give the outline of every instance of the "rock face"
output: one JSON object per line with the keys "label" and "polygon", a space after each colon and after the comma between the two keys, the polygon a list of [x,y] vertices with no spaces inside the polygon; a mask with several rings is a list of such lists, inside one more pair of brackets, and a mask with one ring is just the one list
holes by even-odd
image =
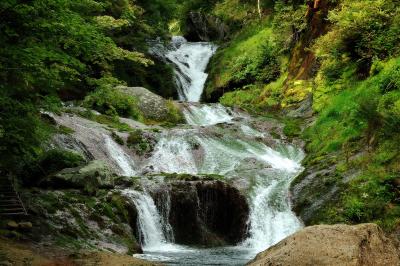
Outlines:
{"label": "rock face", "polygon": [[398,253],[392,242],[388,239],[377,225],[373,224],[361,224],[356,226],[342,225],[322,225],[307,227],[301,231],[287,238],[265,251],[261,253],[252,261],[247,265],[256,266],[267,265],[272,266],[283,265],[288,266],[323,265],[370,266],[384,265],[391,266],[400,265]]}
{"label": "rock face", "polygon": [[210,15],[206,15],[201,12],[190,12],[186,22],[186,27],[187,32],[185,36],[187,40],[192,41],[203,41],[207,42],[212,41],[222,41],[228,38],[229,30],[226,24],[222,22],[219,18]]}
{"label": "rock face", "polygon": [[171,208],[169,217],[169,221],[172,226],[176,243],[192,245],[202,245],[215,246],[225,244],[235,244],[242,240],[246,236],[247,230],[247,223],[249,212],[249,208],[245,197],[235,188],[225,183],[218,181],[175,181],[170,183],[171,189]]}
{"label": "rock face", "polygon": [[136,97],[138,100],[138,106],[141,111],[145,116],[146,118],[158,121],[162,121],[168,119],[167,115],[169,111],[167,106],[167,102],[164,98],[142,87],[132,87],[118,86],[117,89],[126,94]]}

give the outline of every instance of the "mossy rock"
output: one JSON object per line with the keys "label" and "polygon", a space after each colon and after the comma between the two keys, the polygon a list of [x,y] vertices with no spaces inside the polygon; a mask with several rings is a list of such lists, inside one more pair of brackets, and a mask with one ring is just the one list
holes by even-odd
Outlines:
{"label": "mossy rock", "polygon": [[89,164],[82,167],[70,168],[65,169],[57,173],[46,178],[40,182],[41,186],[47,186],[55,188],[63,188],[61,189],[69,188],[84,189],[84,191],[91,193],[95,192],[98,188],[112,188],[114,185],[114,181],[116,177],[111,170],[105,163],[101,161],[96,160],[89,163]]}

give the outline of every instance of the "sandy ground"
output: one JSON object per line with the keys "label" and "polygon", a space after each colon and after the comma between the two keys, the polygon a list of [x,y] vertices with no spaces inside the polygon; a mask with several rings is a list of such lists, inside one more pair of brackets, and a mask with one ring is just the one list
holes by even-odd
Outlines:
{"label": "sandy ground", "polygon": [[55,250],[47,250],[44,252],[28,244],[11,241],[0,237],[0,266],[78,266],[124,266],[145,266],[160,265],[134,258],[132,256],[102,252],[97,252],[83,251],[79,253],[68,254],[64,251],[53,249]]}

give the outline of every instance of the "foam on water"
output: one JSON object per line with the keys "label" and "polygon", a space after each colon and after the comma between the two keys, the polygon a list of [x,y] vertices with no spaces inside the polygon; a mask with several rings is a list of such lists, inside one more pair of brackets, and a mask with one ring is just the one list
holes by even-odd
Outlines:
{"label": "foam on water", "polygon": [[195,43],[188,42],[182,37],[175,36],[177,37],[173,37],[172,42],[174,49],[170,50],[165,56],[173,63],[175,67],[176,81],[180,100],[192,102],[197,102],[200,100],[204,85],[208,75],[204,72],[211,57],[215,52],[217,48],[216,46],[210,43],[197,42]]}
{"label": "foam on water", "polygon": [[133,176],[137,173],[134,169],[134,163],[133,161],[123,150],[110,136],[106,135],[104,135],[105,144],[107,151],[109,155],[115,162],[119,167],[121,171],[121,175],[128,176]]}
{"label": "foam on water", "polygon": [[220,123],[224,123],[231,122],[235,115],[232,111],[225,107],[220,104],[211,104],[207,105],[203,104],[201,105],[190,105],[186,107],[183,111],[185,117],[188,124],[192,125],[196,125],[205,126],[214,125]]}

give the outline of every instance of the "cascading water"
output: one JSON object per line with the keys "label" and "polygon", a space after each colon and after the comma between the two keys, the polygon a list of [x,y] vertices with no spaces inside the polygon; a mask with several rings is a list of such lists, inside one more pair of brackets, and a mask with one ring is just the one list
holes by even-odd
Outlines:
{"label": "cascading water", "polygon": [[175,36],[172,40],[173,49],[168,52],[165,56],[174,64],[175,68],[176,81],[180,100],[192,102],[197,102],[199,101],[208,75],[204,72],[210,59],[216,50],[216,46],[210,43],[201,43],[203,42],[195,43],[188,42],[182,37]]}
{"label": "cascading water", "polygon": [[[162,262],[168,265],[243,265],[257,253],[265,249],[301,228],[302,224],[291,210],[288,193],[290,182],[301,170],[300,162],[304,156],[301,150],[289,145],[283,145],[276,141],[273,149],[261,141],[268,133],[254,129],[250,122],[252,118],[233,111],[218,104],[204,104],[194,103],[200,100],[207,75],[204,71],[210,58],[217,48],[209,43],[191,43],[180,37],[174,37],[171,49],[167,50],[165,56],[174,65],[179,95],[180,99],[189,102],[184,104],[184,115],[190,127],[164,130],[151,155],[144,160],[138,172],[155,174],[160,173],[221,174],[227,179],[248,184],[246,190],[250,207],[249,228],[249,237],[238,246],[208,249],[194,249],[173,245],[173,237],[171,228],[168,222],[169,210],[167,190],[164,198],[160,200],[164,205],[159,207],[147,192],[128,190],[124,192],[134,203],[138,211],[141,239],[145,253],[141,257]],[[124,156],[113,154],[121,168],[128,164],[123,160]]]}
{"label": "cascading water", "polygon": [[123,150],[118,144],[114,142],[110,136],[106,135],[104,135],[105,145],[109,154],[110,158],[112,158],[118,166],[120,169],[122,175],[127,176],[133,176],[137,173],[136,172],[133,168],[134,167],[133,162],[131,159]]}
{"label": "cascading water", "polygon": [[188,124],[193,125],[200,125],[204,126],[213,125],[220,123],[224,123],[232,121],[237,114],[227,108],[224,107],[220,104],[213,104],[211,105],[190,105],[185,108],[183,112],[185,117]]}
{"label": "cascading water", "polygon": [[136,207],[138,214],[138,224],[139,240],[141,243],[143,250],[149,252],[168,250],[177,250],[177,246],[170,244],[174,239],[172,231],[167,218],[163,216],[169,214],[168,205],[168,201],[164,202],[167,206],[164,214],[158,209],[153,199],[147,191],[143,191],[141,192],[130,189],[122,190],[122,194],[132,201]]}

